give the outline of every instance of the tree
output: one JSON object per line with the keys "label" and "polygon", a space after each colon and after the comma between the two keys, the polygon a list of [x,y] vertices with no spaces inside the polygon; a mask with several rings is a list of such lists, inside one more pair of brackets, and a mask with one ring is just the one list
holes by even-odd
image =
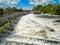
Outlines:
{"label": "tree", "polygon": [[24,11],[22,9],[18,9],[19,13],[20,12]]}
{"label": "tree", "polygon": [[3,10],[4,10],[1,6],[0,8],[0,14],[3,14]]}
{"label": "tree", "polygon": [[48,4],[44,6],[40,5],[38,5],[33,8],[34,11],[38,11],[49,14],[55,14],[60,15],[60,4],[55,5],[49,4]]}
{"label": "tree", "polygon": [[55,9],[55,14],[58,15],[60,15],[60,7],[57,7],[56,11]]}
{"label": "tree", "polygon": [[47,6],[44,6],[39,9],[39,10],[44,13],[46,13],[45,7]]}
{"label": "tree", "polygon": [[4,10],[8,13],[11,13],[12,12],[12,8],[10,7],[8,7]]}
{"label": "tree", "polygon": [[48,14],[52,12],[52,5],[51,4],[47,4],[45,8],[46,13],[48,13]]}
{"label": "tree", "polygon": [[4,16],[3,15],[3,10],[4,10],[1,6],[0,9],[0,17]]}
{"label": "tree", "polygon": [[38,5],[32,9],[35,11],[39,11],[39,10],[42,6],[43,5]]}
{"label": "tree", "polygon": [[14,6],[12,9],[13,12],[16,12],[17,10],[16,6],[15,8]]}

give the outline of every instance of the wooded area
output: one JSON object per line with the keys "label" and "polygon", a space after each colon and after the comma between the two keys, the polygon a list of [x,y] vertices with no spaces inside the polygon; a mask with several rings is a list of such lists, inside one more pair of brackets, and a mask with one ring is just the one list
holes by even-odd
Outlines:
{"label": "wooded area", "polygon": [[44,6],[40,5],[35,6],[32,10],[35,11],[39,11],[45,14],[45,13],[50,14],[60,15],[60,4],[55,5],[49,4],[48,4]]}
{"label": "wooded area", "polygon": [[0,18],[7,15],[10,15],[14,12],[29,12],[31,10],[24,10],[19,8],[19,9],[15,7],[8,7],[4,9],[5,8],[0,7]]}

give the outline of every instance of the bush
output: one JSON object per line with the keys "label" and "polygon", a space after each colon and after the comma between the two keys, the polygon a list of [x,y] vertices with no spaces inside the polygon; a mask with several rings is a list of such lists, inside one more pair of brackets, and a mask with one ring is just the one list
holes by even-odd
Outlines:
{"label": "bush", "polygon": [[57,7],[56,11],[55,12],[56,15],[60,15],[60,7]]}

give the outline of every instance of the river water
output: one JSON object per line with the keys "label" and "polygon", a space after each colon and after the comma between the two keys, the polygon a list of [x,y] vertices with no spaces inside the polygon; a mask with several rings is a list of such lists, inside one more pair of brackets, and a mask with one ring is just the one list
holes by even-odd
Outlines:
{"label": "river water", "polygon": [[28,14],[26,15],[21,17],[18,22],[14,29],[13,33],[9,36],[4,39],[0,44],[1,45],[60,45],[60,16],[51,16],[39,14],[40,15],[34,14]]}

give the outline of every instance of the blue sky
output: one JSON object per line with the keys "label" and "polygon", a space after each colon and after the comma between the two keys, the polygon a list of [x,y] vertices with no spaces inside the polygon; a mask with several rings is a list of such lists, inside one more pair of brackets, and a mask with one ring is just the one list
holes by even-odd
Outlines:
{"label": "blue sky", "polygon": [[24,9],[32,9],[34,6],[34,4],[30,4],[29,1],[30,0],[21,0],[16,6],[16,7]]}
{"label": "blue sky", "polygon": [[42,5],[46,5],[50,3],[51,4],[56,4],[60,3],[60,0],[0,0],[0,6],[5,8],[6,7],[11,6],[12,7],[16,6],[14,7],[25,9],[31,9],[35,6],[41,4]]}

